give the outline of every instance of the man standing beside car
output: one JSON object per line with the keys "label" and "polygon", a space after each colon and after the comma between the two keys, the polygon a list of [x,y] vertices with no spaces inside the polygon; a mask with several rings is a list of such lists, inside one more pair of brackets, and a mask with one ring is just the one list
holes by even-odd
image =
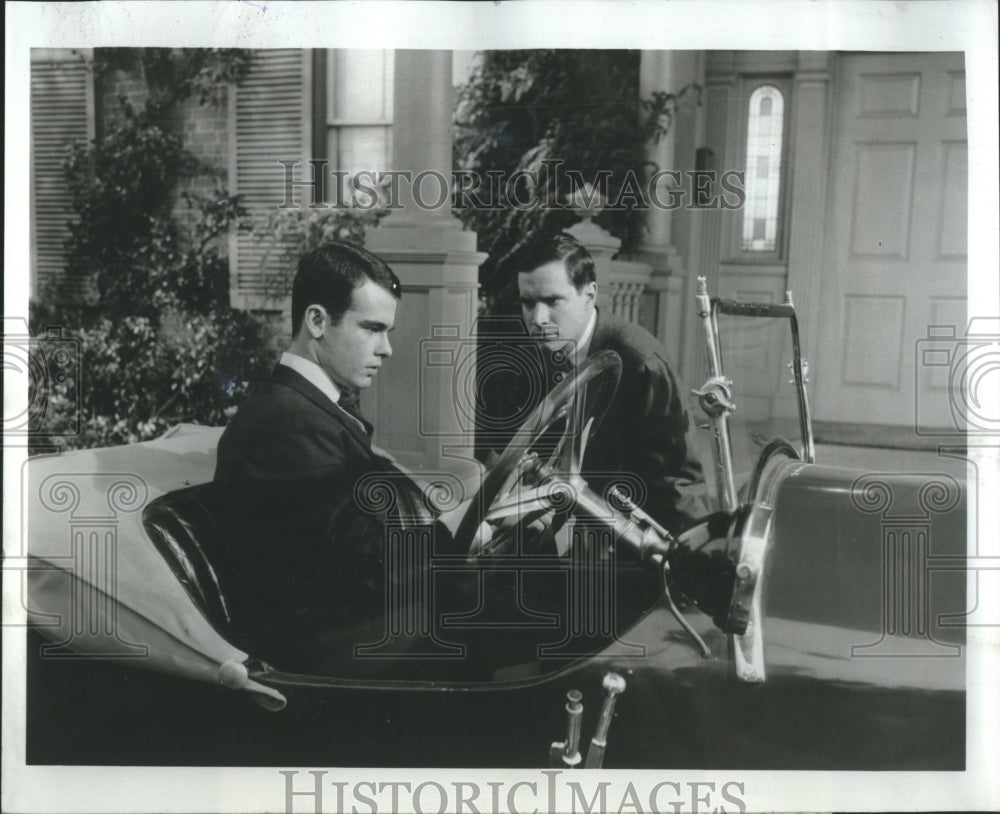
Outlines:
{"label": "man standing beside car", "polygon": [[702,470],[688,437],[689,420],[682,401],[683,393],[662,344],[642,327],[598,310],[595,264],[584,246],[567,233],[538,235],[514,250],[501,264],[501,271],[516,277],[523,320],[530,337],[538,343],[547,380],[541,391],[525,384],[523,370],[514,382],[496,376],[482,398],[494,415],[524,414],[524,399],[537,401],[584,359],[606,349],[616,352],[623,362],[621,380],[604,418],[587,444],[581,471],[585,479],[599,494],[616,481],[624,484],[624,491],[637,498],[640,506],[674,535],[704,515]]}

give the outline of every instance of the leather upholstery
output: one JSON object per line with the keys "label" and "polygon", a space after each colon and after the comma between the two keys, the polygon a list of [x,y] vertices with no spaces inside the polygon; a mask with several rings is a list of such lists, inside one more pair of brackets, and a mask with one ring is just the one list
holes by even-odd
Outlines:
{"label": "leather upholstery", "polygon": [[228,633],[232,623],[230,595],[233,576],[233,558],[231,546],[219,529],[220,506],[215,485],[209,483],[169,493],[151,502],[143,512],[143,522],[151,539],[197,607],[216,630],[223,634]]}

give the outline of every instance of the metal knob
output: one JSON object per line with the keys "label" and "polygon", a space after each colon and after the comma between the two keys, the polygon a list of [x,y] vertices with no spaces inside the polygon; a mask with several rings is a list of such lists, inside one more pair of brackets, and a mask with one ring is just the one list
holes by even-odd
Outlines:
{"label": "metal knob", "polygon": [[605,696],[603,705],[595,734],[591,741],[584,768],[601,768],[606,747],[608,732],[612,719],[617,696],[625,691],[626,683],[623,677],[616,673],[607,673],[604,678],[602,684],[605,691]]}
{"label": "metal knob", "polygon": [[569,765],[575,765],[580,762],[579,745],[581,730],[581,721],[583,709],[582,702],[582,693],[576,690],[570,690],[567,694],[566,710],[567,714],[567,737],[564,750],[564,761]]}
{"label": "metal knob", "polygon": [[567,692],[567,702],[565,707],[567,714],[567,735],[565,741],[552,743],[550,749],[550,763],[554,768],[561,765],[571,767],[578,765],[582,759],[579,750],[579,743],[581,731],[581,721],[583,709],[582,700],[582,693],[574,689]]}

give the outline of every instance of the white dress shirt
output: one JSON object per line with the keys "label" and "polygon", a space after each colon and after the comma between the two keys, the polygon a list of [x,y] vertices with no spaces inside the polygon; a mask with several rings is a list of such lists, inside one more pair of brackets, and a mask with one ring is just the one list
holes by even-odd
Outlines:
{"label": "white dress shirt", "polygon": [[[344,409],[340,403],[341,391],[320,366],[314,362],[305,358],[289,352],[284,352],[278,363],[289,367],[301,375],[323,393],[339,408],[341,412],[359,426],[367,434],[368,430],[362,422],[354,415]],[[378,450],[382,454],[390,458],[386,453]]]}
{"label": "white dress shirt", "polygon": [[592,338],[596,329],[597,313],[596,307],[592,313],[591,317],[585,330],[579,341],[574,344],[571,359],[573,367],[576,368],[581,360],[586,358]]}
{"label": "white dress shirt", "polygon": [[341,396],[340,390],[318,364],[305,358],[289,352],[284,352],[278,363],[287,366],[294,370],[327,396],[334,404],[338,404]]}

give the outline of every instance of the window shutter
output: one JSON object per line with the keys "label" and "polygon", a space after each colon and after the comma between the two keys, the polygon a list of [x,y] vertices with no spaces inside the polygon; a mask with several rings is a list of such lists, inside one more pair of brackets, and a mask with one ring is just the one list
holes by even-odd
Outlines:
{"label": "window shutter", "polygon": [[[230,183],[254,222],[260,222],[276,211],[284,200],[284,168],[278,161],[299,161],[295,179],[310,179],[312,170],[308,163],[312,136],[311,107],[311,52],[305,49],[255,50],[248,73],[230,96]],[[235,308],[280,309],[287,292],[275,288],[273,276],[290,278],[288,248],[273,240],[256,238],[244,227],[233,236],[230,251],[230,301]],[[294,199],[308,201],[309,189],[298,189]]]}
{"label": "window shutter", "polygon": [[80,54],[65,51],[32,60],[30,69],[31,99],[31,245],[32,295],[36,297],[44,293],[56,296],[60,302],[81,301],[88,289],[88,280],[70,279],[66,272],[65,244],[72,218],[62,164],[71,143],[93,139],[93,89],[90,69]]}

